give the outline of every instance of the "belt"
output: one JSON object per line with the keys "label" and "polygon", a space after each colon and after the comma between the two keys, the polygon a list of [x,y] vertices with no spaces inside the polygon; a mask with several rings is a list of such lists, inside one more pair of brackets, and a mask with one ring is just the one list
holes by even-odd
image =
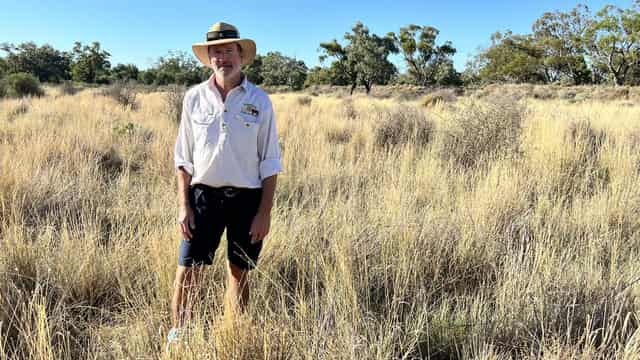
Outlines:
{"label": "belt", "polygon": [[242,188],[229,186],[219,187],[212,187],[207,185],[201,184],[196,184],[192,187],[198,188],[206,192],[222,195],[228,198],[232,198],[240,194],[261,191],[261,188]]}

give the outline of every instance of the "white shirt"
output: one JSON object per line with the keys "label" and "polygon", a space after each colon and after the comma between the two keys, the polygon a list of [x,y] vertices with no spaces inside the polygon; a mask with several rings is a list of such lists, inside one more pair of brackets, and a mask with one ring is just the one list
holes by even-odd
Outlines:
{"label": "white shirt", "polygon": [[174,152],[175,169],[182,168],[192,176],[191,184],[205,184],[213,187],[230,186],[245,188],[262,188],[262,180],[282,171],[280,152],[272,103],[265,92],[244,78],[241,84],[230,91],[224,102],[213,82],[213,75],[210,79],[195,86],[187,91],[184,98],[180,124]]}

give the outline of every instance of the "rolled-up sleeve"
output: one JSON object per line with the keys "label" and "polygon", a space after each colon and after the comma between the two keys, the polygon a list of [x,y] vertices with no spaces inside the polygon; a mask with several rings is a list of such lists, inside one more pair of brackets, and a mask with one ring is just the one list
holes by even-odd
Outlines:
{"label": "rolled-up sleeve", "polygon": [[269,102],[266,111],[264,111],[262,115],[264,117],[259,130],[258,141],[259,170],[260,178],[262,180],[280,172],[282,172],[281,155],[276,126],[275,116],[271,102]]}
{"label": "rolled-up sleeve", "polygon": [[194,144],[194,138],[191,124],[191,120],[189,116],[189,107],[186,95],[183,101],[181,117],[179,128],[174,151],[174,163],[176,171],[181,168],[193,176],[194,172],[193,150]]}

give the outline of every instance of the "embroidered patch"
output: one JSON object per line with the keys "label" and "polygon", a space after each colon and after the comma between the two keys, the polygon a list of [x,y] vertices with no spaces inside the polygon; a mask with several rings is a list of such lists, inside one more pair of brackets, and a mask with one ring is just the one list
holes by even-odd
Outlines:
{"label": "embroidered patch", "polygon": [[259,111],[255,105],[251,104],[245,103],[242,108],[241,113],[257,117],[259,115]]}

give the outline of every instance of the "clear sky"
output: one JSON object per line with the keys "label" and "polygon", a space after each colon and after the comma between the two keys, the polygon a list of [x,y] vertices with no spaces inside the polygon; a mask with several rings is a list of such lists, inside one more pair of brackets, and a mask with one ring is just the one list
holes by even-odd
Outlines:
{"label": "clear sky", "polygon": [[[450,39],[458,51],[454,58],[456,68],[461,72],[468,58],[476,54],[478,48],[488,46],[491,34],[499,30],[510,29],[516,33],[530,32],[532,23],[546,11],[568,11],[578,3],[574,0],[488,1],[429,1],[407,0],[357,1],[333,0],[316,1],[270,0],[232,1],[168,1],[164,0],[116,1],[65,0],[60,1],[13,0],[0,0],[0,42],[18,43],[32,40],[39,45],[47,43],[60,50],[70,50],[75,40],[87,44],[96,40],[112,54],[111,63],[133,63],[142,69],[150,67],[156,59],[172,50],[191,51],[191,43],[202,41],[208,28],[217,21],[229,22],[239,28],[241,36],[255,39],[259,54],[275,51],[304,60],[309,67],[318,65],[318,44],[335,38],[340,40],[356,21],[361,21],[374,33],[383,35],[410,23],[433,26],[440,30],[438,44]],[[625,8],[631,7],[632,0],[593,1],[582,1],[593,10],[599,10],[604,4],[613,4]],[[393,62],[401,66],[401,59],[396,57]]]}

